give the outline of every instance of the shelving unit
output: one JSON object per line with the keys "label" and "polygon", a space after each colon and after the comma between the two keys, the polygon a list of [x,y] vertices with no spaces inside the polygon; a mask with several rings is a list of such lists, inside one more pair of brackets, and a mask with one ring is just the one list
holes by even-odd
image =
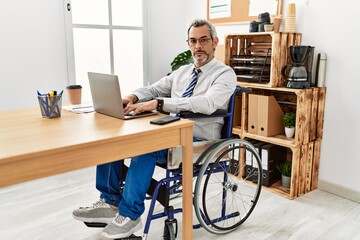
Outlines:
{"label": "shelving unit", "polygon": [[[297,89],[285,88],[286,81],[281,75],[281,68],[288,64],[290,59],[290,46],[301,44],[302,33],[286,33],[263,32],[259,33],[231,34],[225,37],[225,63],[234,69],[237,76],[238,86],[252,88],[252,94],[271,97],[258,97],[258,99],[271,99],[277,109],[279,104],[283,112],[296,112],[295,138],[288,139],[284,133],[274,134],[265,134],[258,129],[256,133],[253,123],[250,132],[248,128],[249,119],[249,94],[245,93],[239,94],[236,99],[233,126],[233,133],[243,139],[256,140],[288,148],[288,160],[292,162],[292,176],[290,189],[281,187],[280,181],[269,187],[264,188],[282,196],[292,199],[317,188],[320,151],[320,147],[322,136],[324,108],[326,89],[322,88]],[[269,125],[263,129],[268,129],[274,118],[268,121]],[[244,160],[239,164],[245,164]],[[247,173],[243,172],[242,177]],[[273,113],[272,117],[277,115]]]}
{"label": "shelving unit", "polygon": [[260,33],[236,34],[230,34],[225,37],[225,63],[233,68],[237,75],[238,81],[252,86],[261,87],[280,87],[285,85],[284,82],[280,75],[281,69],[288,61],[289,57],[289,46],[294,45],[299,45],[301,42],[302,33],[284,33],[262,32]]}
{"label": "shelving unit", "polygon": [[[274,96],[284,112],[291,111],[296,112],[296,132],[294,138],[290,139],[283,134],[279,134],[267,137],[252,133],[249,133],[248,128],[249,94],[243,93],[236,97],[235,114],[234,119],[233,134],[237,135],[241,138],[252,139],[285,147],[291,150],[292,172],[291,188],[288,189],[281,187],[280,181],[274,184],[270,187],[263,187],[266,189],[287,198],[292,199],[311,191],[317,188],[318,171],[322,133],[324,108],[326,88],[294,89],[279,87],[272,88],[264,86],[256,87],[251,84],[252,94],[270,96]],[[238,86],[245,87],[249,87],[249,84],[239,83]]]}

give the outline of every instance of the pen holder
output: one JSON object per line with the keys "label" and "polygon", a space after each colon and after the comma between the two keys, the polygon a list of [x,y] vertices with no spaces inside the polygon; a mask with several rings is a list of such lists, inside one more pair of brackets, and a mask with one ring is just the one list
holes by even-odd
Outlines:
{"label": "pen holder", "polygon": [[40,107],[41,113],[44,118],[51,118],[60,117],[61,115],[62,101],[62,97],[61,95],[55,96],[50,96],[43,94],[45,95],[38,96],[39,105]]}

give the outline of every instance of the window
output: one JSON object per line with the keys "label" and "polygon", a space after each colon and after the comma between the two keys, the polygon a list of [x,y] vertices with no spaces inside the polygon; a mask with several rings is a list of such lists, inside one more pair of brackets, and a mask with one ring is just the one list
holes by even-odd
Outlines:
{"label": "window", "polygon": [[119,78],[122,94],[125,95],[130,93],[137,88],[144,85],[144,69],[146,69],[144,54],[145,31],[144,26],[144,0],[74,0],[70,1],[65,1],[67,39],[69,79],[69,84],[79,84],[83,86],[83,94],[82,98],[83,102],[92,100],[88,82],[87,72],[96,72],[116,74]]}

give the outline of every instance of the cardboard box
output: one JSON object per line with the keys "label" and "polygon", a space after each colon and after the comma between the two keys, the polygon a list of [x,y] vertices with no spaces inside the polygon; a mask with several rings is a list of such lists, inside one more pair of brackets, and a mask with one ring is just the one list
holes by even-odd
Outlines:
{"label": "cardboard box", "polygon": [[249,94],[249,98],[248,105],[249,103],[248,112],[248,132],[254,134],[258,134],[258,95],[253,94]]}
{"label": "cardboard box", "polygon": [[283,134],[284,130],[283,118],[284,114],[280,106],[277,102],[274,96],[266,96],[258,95],[258,133],[256,134],[267,137],[272,136],[278,134]]}
{"label": "cardboard box", "polygon": [[249,94],[248,127],[248,132],[254,134],[267,137],[272,136],[278,134],[282,134],[284,131],[283,118],[284,114],[280,106],[277,102],[274,96],[266,96],[253,94]]}

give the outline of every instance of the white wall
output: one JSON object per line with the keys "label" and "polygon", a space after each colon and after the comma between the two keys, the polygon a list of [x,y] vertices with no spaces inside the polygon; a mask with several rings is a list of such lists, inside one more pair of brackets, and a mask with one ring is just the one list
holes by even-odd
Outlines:
{"label": "white wall", "polygon": [[0,40],[0,110],[5,109],[35,106],[37,103],[36,91],[48,92],[52,90],[63,89],[67,84],[67,76],[64,22],[62,0],[49,1],[47,0],[36,0],[32,1],[22,0],[15,0],[11,1],[1,1],[0,28],[1,35]]}
{"label": "white wall", "polygon": [[[357,21],[356,0],[349,0],[345,2],[322,0],[313,1],[309,0],[297,0],[297,30],[303,34],[303,44],[315,46],[316,52],[326,52],[328,56],[327,77],[327,90],[324,125],[324,136],[322,140],[319,179],[319,188],[346,196],[353,192],[356,199],[360,199],[360,154],[357,148],[360,144],[359,137],[360,130],[356,123],[360,122],[360,114],[358,104],[360,99],[358,92],[360,86],[357,67],[359,62],[360,51],[357,38],[360,34],[360,28],[356,26]],[[36,90],[47,91],[54,89],[63,89],[67,84],[67,77],[63,7],[62,0],[47,1],[43,0],[14,0],[1,2],[0,27],[1,34],[0,43],[0,110],[32,106],[36,106]],[[148,16],[149,38],[148,47],[149,79],[152,83],[170,71],[170,63],[177,54],[187,49],[186,42],[186,30],[189,23],[195,18],[206,18],[206,1],[180,0],[151,0],[146,2],[150,11]],[[228,33],[243,33],[248,31],[248,24],[238,24],[217,27],[220,38]],[[284,0],[284,9],[289,1]]]}
{"label": "white wall", "polygon": [[187,50],[186,37],[185,32],[186,34],[185,26],[186,28],[184,13],[186,11],[184,1],[180,0],[151,0],[146,2],[149,10],[148,17],[148,37],[149,41],[148,46],[149,82],[155,82],[168,73],[171,72],[171,63],[175,56],[183,51]]}
{"label": "white wall", "polygon": [[316,1],[299,1],[304,3],[299,6],[299,31],[303,33],[303,44],[315,45],[317,52],[326,52],[328,56],[326,78],[327,93],[326,97],[324,130],[324,134],[321,149],[321,156],[319,174],[319,188],[331,188],[330,190],[341,194],[341,189],[329,187],[328,183],[355,190],[358,192],[357,199],[360,200],[360,154],[359,150],[360,142],[358,136],[360,129],[355,123],[359,122],[360,118],[359,106],[360,100],[359,89],[360,85],[358,73],[360,50],[357,46],[359,41],[353,36],[360,36],[360,28],[356,27],[351,27],[352,23],[357,21],[358,8],[359,4],[356,0],[340,1],[333,1],[320,0]]}

